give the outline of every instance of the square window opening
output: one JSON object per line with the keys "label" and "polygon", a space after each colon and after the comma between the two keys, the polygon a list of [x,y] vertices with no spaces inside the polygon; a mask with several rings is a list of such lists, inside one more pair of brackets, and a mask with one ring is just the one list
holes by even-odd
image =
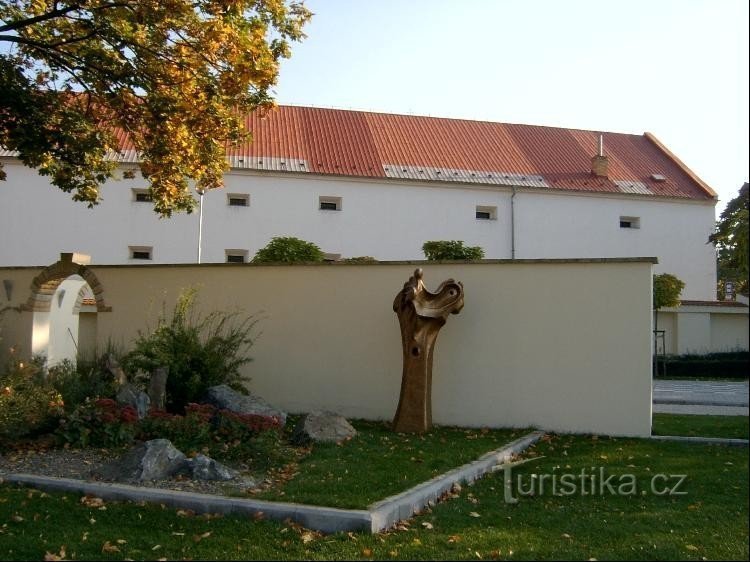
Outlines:
{"label": "square window opening", "polygon": [[247,207],[250,205],[249,194],[227,194],[227,202],[229,206],[238,207]]}
{"label": "square window opening", "polygon": [[475,214],[476,220],[497,220],[497,206],[476,206]]}
{"label": "square window opening", "polygon": [[130,259],[135,260],[152,260],[153,252],[153,247],[135,246],[129,246],[129,255]]}
{"label": "square window opening", "polygon": [[145,203],[149,203],[153,201],[153,199],[149,191],[145,189],[132,189],[133,197],[133,201],[138,202]]}
{"label": "square window opening", "polygon": [[319,199],[319,209],[326,211],[338,211],[342,210],[342,198],[340,197],[321,196]]}
{"label": "square window opening", "polygon": [[620,228],[627,229],[640,229],[640,218],[638,217],[625,216],[621,216],[619,220]]}
{"label": "square window opening", "polygon": [[226,263],[246,263],[248,260],[248,251],[240,249],[226,249],[225,252]]}

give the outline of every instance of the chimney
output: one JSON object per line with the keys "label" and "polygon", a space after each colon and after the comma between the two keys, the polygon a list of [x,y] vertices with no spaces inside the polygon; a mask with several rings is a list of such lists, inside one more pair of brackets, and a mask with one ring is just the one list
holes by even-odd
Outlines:
{"label": "chimney", "polygon": [[608,159],[603,152],[603,135],[599,135],[599,150],[597,155],[592,158],[591,168],[591,172],[595,177],[608,178]]}

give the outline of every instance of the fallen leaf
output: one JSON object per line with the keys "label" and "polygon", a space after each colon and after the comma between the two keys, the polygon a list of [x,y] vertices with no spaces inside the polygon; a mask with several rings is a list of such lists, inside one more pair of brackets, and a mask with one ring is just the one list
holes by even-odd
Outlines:
{"label": "fallen leaf", "polygon": [[51,553],[47,551],[43,559],[45,561],[60,561],[65,559],[66,553],[66,549],[65,545],[62,545],[58,553]]}
{"label": "fallen leaf", "polygon": [[451,544],[460,542],[462,540],[460,536],[458,535],[452,535],[448,537],[448,543]]}
{"label": "fallen leaf", "polygon": [[104,500],[98,497],[85,495],[81,498],[80,503],[90,508],[100,508],[104,506]]}
{"label": "fallen leaf", "polygon": [[171,534],[174,536],[185,536],[185,533],[183,532],[172,532]]}
{"label": "fallen leaf", "polygon": [[482,559],[482,555],[477,551],[474,551],[474,555],[479,559]]}
{"label": "fallen leaf", "polygon": [[210,530],[201,534],[193,536],[193,541],[195,542],[199,542],[204,539],[209,537],[211,534]]}
{"label": "fallen leaf", "polygon": [[195,516],[195,512],[192,510],[187,510],[181,509],[176,512],[177,516],[182,517],[191,517]]}
{"label": "fallen leaf", "polygon": [[24,521],[24,518],[21,516],[13,514],[15,515],[11,516],[11,520],[14,522],[19,523]]}
{"label": "fallen leaf", "polygon": [[369,558],[373,556],[373,552],[372,549],[366,548],[362,550],[362,555]]}
{"label": "fallen leaf", "polygon": [[432,530],[433,529],[433,525],[431,523],[427,522],[422,522],[422,526],[426,529],[428,530]]}
{"label": "fallen leaf", "polygon": [[571,535],[567,534],[568,533],[563,533],[561,536],[563,537],[561,538],[572,539]]}
{"label": "fallen leaf", "polygon": [[314,534],[310,532],[306,532],[301,535],[301,539],[303,543],[303,544],[307,544],[315,540]]}
{"label": "fallen leaf", "polygon": [[105,541],[103,545],[102,546],[101,552],[103,553],[107,553],[120,552],[120,548],[115,545],[112,545],[109,541]]}
{"label": "fallen leaf", "polygon": [[155,551],[163,547],[159,544],[158,544],[151,548],[152,551]]}
{"label": "fallen leaf", "polygon": [[124,539],[118,539],[115,541],[119,544],[125,544],[128,542]]}
{"label": "fallen leaf", "polygon": [[468,515],[471,517],[478,518],[482,516],[478,513],[473,511],[471,513],[470,511]]}
{"label": "fallen leaf", "polygon": [[691,544],[688,544],[684,547],[688,550],[693,551],[697,551],[700,549],[696,546]]}

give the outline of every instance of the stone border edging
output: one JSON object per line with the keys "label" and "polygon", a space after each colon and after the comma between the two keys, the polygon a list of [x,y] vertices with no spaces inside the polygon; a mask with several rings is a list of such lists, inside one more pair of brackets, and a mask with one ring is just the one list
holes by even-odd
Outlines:
{"label": "stone border edging", "polygon": [[307,528],[328,533],[343,531],[363,531],[374,533],[387,529],[403,519],[407,519],[452,488],[455,483],[474,481],[491,471],[492,467],[523,451],[542,437],[545,432],[535,431],[494,451],[489,452],[478,459],[422,483],[410,489],[370,505],[367,510],[343,509],[338,508],[230,497],[112,483],[90,482],[80,480],[15,473],[1,475],[5,482],[30,486],[46,490],[97,495],[106,500],[160,503],[176,508],[189,509],[199,513],[235,514],[252,516],[260,512],[267,518],[278,520],[291,519]]}
{"label": "stone border edging", "polygon": [[409,518],[448,491],[457,483],[474,481],[491,471],[493,467],[508,460],[513,456],[520,453],[540,439],[545,433],[541,431],[535,431],[497,450],[488,453],[476,460],[419,484],[410,489],[370,505],[369,509],[372,519],[372,532],[378,532],[394,525],[400,520]]}
{"label": "stone border edging", "polygon": [[670,436],[652,435],[649,439],[660,441],[665,441],[680,442],[702,444],[715,444],[742,447],[748,447],[749,443],[748,439],[730,438],[696,437],[686,436]]}

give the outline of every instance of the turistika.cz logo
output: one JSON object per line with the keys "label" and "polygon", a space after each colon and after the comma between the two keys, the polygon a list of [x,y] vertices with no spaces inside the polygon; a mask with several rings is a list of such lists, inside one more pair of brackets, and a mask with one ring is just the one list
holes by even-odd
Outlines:
{"label": "turistika.cz logo", "polygon": [[538,457],[512,463],[508,463],[495,467],[494,471],[502,471],[504,479],[504,499],[506,503],[518,503],[519,497],[548,496],[564,497],[571,496],[631,496],[644,495],[667,496],[687,496],[686,485],[687,474],[654,474],[644,480],[631,473],[609,474],[606,467],[588,467],[576,472],[532,473],[513,474],[513,467],[542,458]]}

